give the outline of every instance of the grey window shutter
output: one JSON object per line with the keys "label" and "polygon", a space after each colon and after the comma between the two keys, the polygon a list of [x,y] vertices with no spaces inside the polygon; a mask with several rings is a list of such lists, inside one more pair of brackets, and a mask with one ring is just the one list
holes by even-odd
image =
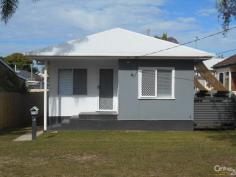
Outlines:
{"label": "grey window shutter", "polygon": [[157,95],[155,93],[156,91],[155,86],[156,88],[155,79],[155,70],[153,69],[144,69],[142,70],[142,74],[141,91],[141,95],[144,96],[149,96],[149,97]]}
{"label": "grey window shutter", "polygon": [[87,69],[74,69],[73,76],[73,94],[78,95],[86,95],[87,93]]}
{"label": "grey window shutter", "polygon": [[62,95],[72,95],[73,91],[73,79],[72,70],[70,69],[60,69],[59,72],[59,88],[58,86],[59,94]]}
{"label": "grey window shutter", "polygon": [[160,97],[171,97],[172,95],[172,70],[157,70],[157,96]]}

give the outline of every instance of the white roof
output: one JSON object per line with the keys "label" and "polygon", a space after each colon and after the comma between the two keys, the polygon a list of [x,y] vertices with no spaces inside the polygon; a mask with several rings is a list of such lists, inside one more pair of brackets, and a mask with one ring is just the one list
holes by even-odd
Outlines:
{"label": "white roof", "polygon": [[203,61],[203,62],[208,69],[209,70],[213,70],[213,66],[218,63],[224,60],[224,58],[214,58],[207,60]]}
{"label": "white roof", "polygon": [[37,56],[145,56],[168,57],[182,57],[205,58],[210,58],[213,56],[212,54],[185,46],[183,46],[170,42],[159,39],[153,37],[119,28],[113,29],[91,35],[81,39],[73,40],[66,42],[62,44],[49,47],[33,51],[26,53],[26,55]]}

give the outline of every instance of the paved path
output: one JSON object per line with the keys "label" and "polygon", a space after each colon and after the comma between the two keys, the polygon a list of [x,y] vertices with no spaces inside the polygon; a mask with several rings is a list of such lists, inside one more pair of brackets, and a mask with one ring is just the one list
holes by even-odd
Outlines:
{"label": "paved path", "polygon": [[[32,139],[32,135],[30,131],[29,133],[27,133],[18,137],[19,138],[17,138],[12,141],[31,141]],[[37,136],[41,136],[39,135],[43,134],[43,131],[41,130],[42,131],[37,131]]]}

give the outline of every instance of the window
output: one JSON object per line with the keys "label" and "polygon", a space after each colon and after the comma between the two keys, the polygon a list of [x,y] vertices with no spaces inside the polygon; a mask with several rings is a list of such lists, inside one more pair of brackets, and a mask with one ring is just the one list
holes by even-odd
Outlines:
{"label": "window", "polygon": [[87,70],[85,69],[59,69],[58,75],[59,79],[58,88],[59,95],[83,95],[87,94]]}
{"label": "window", "polygon": [[79,95],[86,95],[87,93],[87,70],[85,69],[74,69],[73,78],[73,93]]}
{"label": "window", "polygon": [[172,70],[163,70],[159,69],[161,70],[157,70],[157,96],[161,98],[164,97],[172,97]]}
{"label": "window", "polygon": [[144,67],[139,69],[138,80],[139,78],[139,98],[142,99],[174,99],[174,69],[172,68],[158,68]]}
{"label": "window", "polygon": [[225,77],[224,82],[225,80],[224,85],[228,90],[229,88],[229,72],[225,72]]}
{"label": "window", "polygon": [[223,85],[224,83],[224,73],[219,73],[219,80]]}
{"label": "window", "polygon": [[59,72],[59,94],[62,95],[72,95],[73,93],[73,78],[72,71],[74,70],[68,69],[60,69]]}

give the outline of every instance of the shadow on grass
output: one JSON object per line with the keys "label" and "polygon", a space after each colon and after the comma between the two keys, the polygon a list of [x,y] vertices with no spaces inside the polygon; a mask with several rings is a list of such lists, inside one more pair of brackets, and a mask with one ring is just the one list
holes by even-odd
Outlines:
{"label": "shadow on grass", "polygon": [[51,133],[45,137],[48,139],[50,139],[56,137],[58,135],[55,133]]}
{"label": "shadow on grass", "polygon": [[236,146],[236,131],[219,131],[215,132],[209,132],[209,134],[208,138],[214,141],[222,141],[222,143],[226,142],[230,142],[232,146]]}
{"label": "shadow on grass", "polygon": [[30,127],[24,127],[22,128],[13,128],[1,129],[0,132],[0,136],[9,135],[20,135],[28,132],[32,130],[31,129]]}
{"label": "shadow on grass", "polygon": [[[12,128],[0,129],[0,136],[9,135],[21,135],[26,133],[30,133],[32,129],[31,126],[28,126],[24,127]],[[37,131],[43,130],[43,127],[41,126],[37,126]]]}

